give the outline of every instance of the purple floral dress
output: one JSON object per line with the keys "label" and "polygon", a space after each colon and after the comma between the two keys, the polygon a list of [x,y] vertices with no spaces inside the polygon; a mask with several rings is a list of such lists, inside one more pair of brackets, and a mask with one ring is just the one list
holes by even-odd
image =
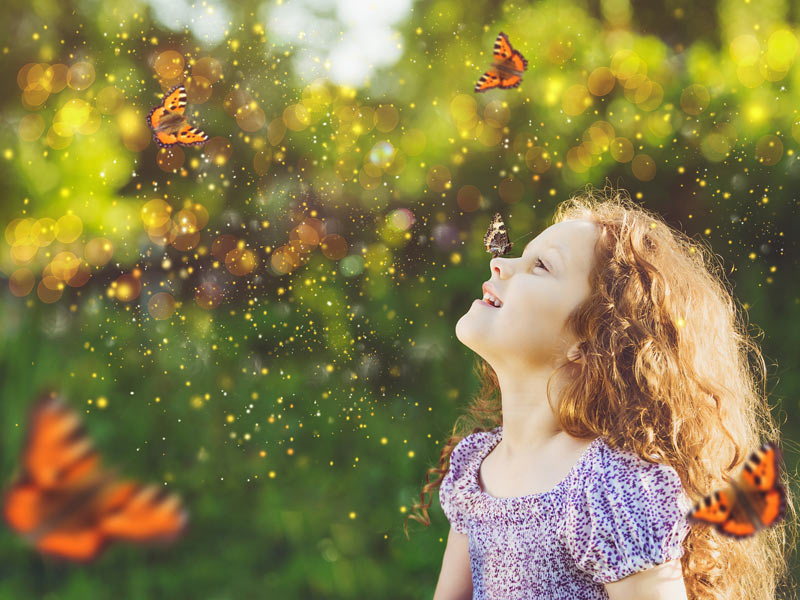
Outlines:
{"label": "purple floral dress", "polygon": [[479,484],[478,475],[481,463],[502,438],[502,427],[466,436],[451,453],[449,470],[440,487],[440,503],[453,529],[468,536],[474,600],[609,600],[604,584],[683,556],[682,543],[691,527],[685,516],[693,506],[672,466],[644,461],[632,453],[607,446],[602,436],[594,440],[565,478],[549,491],[520,497],[496,498],[483,491]]}

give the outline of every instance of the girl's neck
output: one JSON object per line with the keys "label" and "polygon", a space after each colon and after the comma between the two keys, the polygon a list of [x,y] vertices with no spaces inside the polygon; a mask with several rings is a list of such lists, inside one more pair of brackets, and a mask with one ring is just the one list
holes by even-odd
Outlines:
{"label": "girl's neck", "polygon": [[533,407],[528,406],[520,410],[508,410],[504,402],[503,411],[503,420],[502,439],[498,446],[500,453],[510,458],[517,455],[527,455],[559,439],[564,433],[558,426],[547,405],[547,417]]}
{"label": "girl's neck", "polygon": [[[501,370],[497,372],[503,416],[502,453],[508,456],[529,454],[531,451],[550,443],[562,431],[553,410],[548,402],[546,392],[548,380],[552,372],[546,369],[535,369],[527,368],[522,375],[515,371],[510,372]],[[550,388],[552,401],[557,403],[560,389],[558,381],[554,381]]]}

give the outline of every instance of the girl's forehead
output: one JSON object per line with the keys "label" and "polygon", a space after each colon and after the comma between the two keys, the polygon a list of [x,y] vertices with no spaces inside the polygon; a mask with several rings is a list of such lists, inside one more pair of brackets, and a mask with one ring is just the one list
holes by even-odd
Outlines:
{"label": "girl's forehead", "polygon": [[573,241],[579,230],[586,230],[588,225],[595,225],[593,222],[580,219],[574,219],[553,224],[545,229],[526,245],[524,250],[537,243],[546,246],[554,247],[564,253],[565,249],[565,242]]}

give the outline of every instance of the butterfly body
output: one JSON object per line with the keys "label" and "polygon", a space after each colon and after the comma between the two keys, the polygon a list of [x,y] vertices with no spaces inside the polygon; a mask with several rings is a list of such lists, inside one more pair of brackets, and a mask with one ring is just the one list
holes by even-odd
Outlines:
{"label": "butterfly body", "polygon": [[779,480],[781,455],[780,449],[772,442],[763,445],[749,456],[737,481],[733,481],[730,486],[716,491],[697,503],[687,517],[692,521],[712,525],[723,535],[736,538],[746,538],[781,521],[785,517],[786,507],[786,492]]}
{"label": "butterfly body", "polygon": [[160,132],[164,132],[170,135],[177,134],[184,126],[188,124],[188,120],[183,115],[167,110],[160,119],[158,125],[153,128],[156,133]]}
{"label": "butterfly body", "polygon": [[153,108],[147,116],[147,121],[153,132],[155,141],[163,148],[169,147],[177,144],[188,146],[204,144],[208,139],[208,135],[198,128],[191,125],[184,114],[187,102],[186,88],[181,84],[171,89],[164,99],[162,104]]}
{"label": "butterfly body", "polygon": [[516,68],[515,67],[514,63],[508,60],[504,60],[500,61],[495,61],[490,69],[494,72],[507,78],[514,77],[521,77],[524,71]]}
{"label": "butterfly body", "polygon": [[8,526],[39,551],[62,559],[85,562],[97,557],[109,542],[116,540],[139,542],[172,540],[182,532],[188,518],[178,497],[157,486],[122,480],[112,471],[101,468],[99,456],[94,449],[78,417],[55,395],[46,395],[33,406],[22,462],[22,471],[6,492],[3,507],[3,514]]}
{"label": "butterfly body", "polygon": [[509,239],[504,222],[500,213],[495,213],[484,237],[484,244],[486,251],[490,253],[495,257],[502,255],[508,254],[514,244]]}
{"label": "butterfly body", "polygon": [[527,68],[527,61],[520,52],[514,49],[511,45],[506,34],[500,32],[495,42],[493,50],[493,63],[489,70],[483,74],[476,84],[474,89],[476,93],[497,87],[504,89],[514,88],[520,85],[523,73]]}

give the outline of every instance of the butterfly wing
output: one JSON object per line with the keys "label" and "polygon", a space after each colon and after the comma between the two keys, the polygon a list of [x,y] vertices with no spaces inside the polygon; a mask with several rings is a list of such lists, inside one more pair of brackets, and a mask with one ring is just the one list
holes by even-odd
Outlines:
{"label": "butterfly wing", "polygon": [[775,443],[762,444],[760,448],[751,453],[743,467],[741,475],[748,489],[763,491],[767,491],[772,489],[778,484],[781,456],[780,450]]}
{"label": "butterfly wing", "polygon": [[139,484],[119,481],[110,473],[101,470],[99,456],[94,450],[79,418],[56,395],[50,394],[36,402],[31,412],[28,434],[22,458],[23,473],[7,492],[3,509],[5,518],[11,528],[34,545],[39,551],[68,560],[87,561],[96,557],[112,538],[142,541],[169,539],[181,532],[186,522],[186,515],[177,497],[155,493],[156,489],[144,488]]}
{"label": "butterfly wing", "polygon": [[695,505],[687,517],[691,521],[712,525],[716,527],[720,533],[738,537],[744,537],[755,533],[755,527],[739,503],[734,489],[730,486],[724,489],[719,490],[707,496]]}
{"label": "butterfly wing", "polygon": [[86,433],[85,429],[79,418],[57,395],[51,393],[43,396],[34,404],[31,410],[28,432],[22,459],[25,478],[44,490],[64,489],[80,483],[99,469],[99,457]]}
{"label": "butterfly wing", "polygon": [[500,32],[495,41],[493,50],[494,66],[481,77],[476,84],[474,91],[481,92],[497,87],[504,89],[515,88],[521,83],[521,74],[527,67],[527,62],[521,53],[514,49],[505,33]]}
{"label": "butterfly wing", "polygon": [[510,43],[506,34],[500,31],[495,41],[493,51],[494,58],[496,62],[503,62],[510,58],[514,51]]}
{"label": "butterfly wing", "polygon": [[183,115],[187,104],[187,96],[184,84],[179,84],[171,89],[166,96],[162,104],[168,111]]}
{"label": "butterfly wing", "polygon": [[112,481],[112,477],[107,477],[92,488],[65,500],[58,522],[42,534],[36,541],[37,549],[52,556],[75,561],[87,562],[97,557],[110,541],[112,537],[103,525],[108,517],[115,514],[121,508],[131,495],[131,489],[135,489],[135,485],[117,481]]}
{"label": "butterfly wing", "polygon": [[177,136],[177,142],[186,146],[205,144],[208,139],[208,135],[202,130],[187,123],[183,128],[178,131]]}
{"label": "butterfly wing", "polygon": [[694,510],[688,515],[688,519],[715,525],[720,533],[737,538],[749,537],[764,527],[771,526],[778,522],[786,515],[786,491],[779,481],[781,453],[776,444],[768,442],[753,452],[745,463],[736,485],[739,489],[738,495],[733,486],[711,494],[695,505]]}
{"label": "butterfly wing", "polygon": [[517,75],[511,75],[509,76],[505,76],[500,78],[499,87],[503,89],[507,89],[514,88],[520,85],[521,81],[521,77]]}
{"label": "butterfly wing", "polygon": [[154,107],[147,116],[148,125],[153,129],[155,140],[160,147],[169,147],[179,143],[178,136],[174,133],[169,133],[159,126],[167,113],[173,113],[183,115],[187,102],[187,97],[185,88],[183,84],[179,84],[171,89],[165,97],[161,105]]}
{"label": "butterfly wing", "polygon": [[518,51],[514,50],[509,58],[505,61],[504,65],[508,74],[501,74],[500,79],[500,87],[504,89],[515,88],[521,83],[521,74],[527,67],[527,60]]}
{"label": "butterfly wing", "polygon": [[521,53],[513,48],[507,36],[501,32],[495,43],[495,59],[503,63],[503,71],[500,76],[500,87],[504,89],[515,88],[521,83],[521,73],[527,69],[527,61]]}
{"label": "butterfly wing", "polygon": [[168,541],[178,536],[184,529],[188,519],[187,514],[178,496],[154,485],[145,486],[134,483],[127,483],[119,486],[108,503],[102,523],[102,529],[108,536],[133,541]]}
{"label": "butterfly wing", "polygon": [[82,502],[73,500],[73,510],[66,512],[56,526],[46,531],[35,543],[37,549],[50,555],[74,561],[87,562],[95,558],[115,539],[138,543],[167,542],[172,541],[184,531],[188,519],[187,514],[179,498],[153,485],[144,486],[135,482],[109,481],[85,496]]}
{"label": "butterfly wing", "polygon": [[483,74],[476,84],[474,90],[476,93],[485,91],[500,86],[501,78],[493,69],[491,69]]}
{"label": "butterfly wing", "polygon": [[162,106],[158,106],[153,108],[147,117],[147,121],[153,132],[154,139],[160,147],[168,147],[178,143],[178,139],[175,134],[169,133],[162,129],[159,129],[159,124],[168,111]]}
{"label": "butterfly wing", "polygon": [[752,453],[745,463],[740,476],[742,490],[762,524],[766,527],[775,524],[784,518],[786,510],[786,492],[779,480],[782,456],[780,449],[773,441],[763,445]]}
{"label": "butterfly wing", "polygon": [[32,540],[37,550],[48,555],[67,560],[83,562],[87,562],[97,557],[110,540],[98,526],[97,498],[94,494],[103,493],[94,489],[88,494],[84,494],[78,497],[64,497],[60,503],[61,507],[57,520]]}
{"label": "butterfly wing", "polygon": [[511,56],[507,62],[510,67],[518,71],[525,71],[527,68],[527,61],[522,54],[518,50],[514,50]]}
{"label": "butterfly wing", "polygon": [[500,213],[495,213],[485,234],[483,241],[487,252],[491,251],[490,250],[490,242],[492,238],[495,231],[497,231],[498,225],[502,223],[502,218]]}
{"label": "butterfly wing", "polygon": [[167,112],[166,108],[163,106],[155,106],[148,114],[146,118],[149,127],[155,131],[159,128],[159,125],[162,119]]}
{"label": "butterfly wing", "polygon": [[159,146],[163,148],[169,147],[178,143],[177,135],[170,133],[163,129],[159,129],[159,125],[163,118],[168,112],[163,106],[157,106],[151,110],[147,117],[147,121],[153,132],[154,139]]}
{"label": "butterfly wing", "polygon": [[484,244],[487,252],[489,252],[494,256],[503,255],[509,253],[513,245],[509,240],[504,222],[500,213],[495,213],[484,237]]}
{"label": "butterfly wing", "polygon": [[168,148],[178,143],[178,136],[173,133],[167,133],[166,130],[159,128],[161,121],[168,112],[163,106],[156,106],[147,116],[147,123],[153,131],[153,138],[160,147],[164,148]]}
{"label": "butterfly wing", "polygon": [[770,526],[779,522],[785,517],[787,505],[786,492],[783,486],[777,486],[776,489],[765,492],[761,492],[759,496],[755,499],[752,502],[757,513],[764,526]]}
{"label": "butterfly wing", "polygon": [[[31,409],[27,437],[22,456],[22,474],[6,493],[3,509],[5,520],[11,528],[41,550],[48,551],[40,545],[48,532],[70,515],[75,504],[89,498],[105,476],[101,470],[99,456],[94,450],[83,426],[76,414],[72,412],[60,398],[51,393],[40,398]],[[91,524],[74,528],[71,548],[80,555],[98,548],[102,541],[98,533],[92,531]]]}
{"label": "butterfly wing", "polygon": [[752,536],[758,531],[758,527],[748,515],[740,503],[736,502],[725,521],[717,525],[717,530],[721,533],[729,537],[740,538],[744,538]]}

